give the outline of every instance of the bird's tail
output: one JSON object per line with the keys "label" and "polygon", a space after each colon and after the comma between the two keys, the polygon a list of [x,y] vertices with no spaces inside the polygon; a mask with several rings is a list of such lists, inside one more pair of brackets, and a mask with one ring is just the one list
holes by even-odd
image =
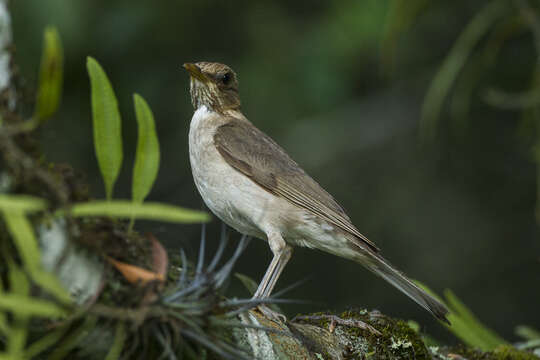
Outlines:
{"label": "bird's tail", "polygon": [[432,314],[436,318],[448,324],[450,324],[446,316],[449,312],[447,308],[440,302],[432,296],[427,293],[415,284],[408,278],[379,255],[370,251],[367,257],[363,256],[355,259],[374,273],[387,281]]}

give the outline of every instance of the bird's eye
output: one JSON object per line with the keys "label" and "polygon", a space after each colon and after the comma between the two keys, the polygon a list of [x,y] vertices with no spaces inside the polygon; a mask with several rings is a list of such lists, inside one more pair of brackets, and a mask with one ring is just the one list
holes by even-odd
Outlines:
{"label": "bird's eye", "polygon": [[230,82],[232,78],[232,76],[230,72],[224,73],[226,74],[221,75],[220,80],[224,85],[229,85]]}

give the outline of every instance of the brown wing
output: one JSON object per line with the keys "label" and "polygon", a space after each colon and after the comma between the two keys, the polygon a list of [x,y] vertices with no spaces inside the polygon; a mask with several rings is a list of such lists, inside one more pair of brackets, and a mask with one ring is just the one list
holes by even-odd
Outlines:
{"label": "brown wing", "polygon": [[376,245],[369,240],[356,229],[340,205],[323,188],[301,169],[297,163],[288,156],[284,150],[269,137],[249,122],[231,118],[230,122],[219,127],[214,135],[214,143],[218,151],[230,165],[250,178],[260,186],[271,193],[284,198],[294,204],[307,210],[332,224],[362,240],[363,245],[368,245],[373,251],[378,251]]}

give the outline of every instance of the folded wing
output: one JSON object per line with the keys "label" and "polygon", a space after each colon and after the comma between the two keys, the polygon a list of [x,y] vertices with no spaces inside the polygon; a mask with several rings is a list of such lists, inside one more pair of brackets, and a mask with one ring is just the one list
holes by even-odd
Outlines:
{"label": "folded wing", "polygon": [[341,206],[315,181],[301,169],[297,163],[288,156],[284,150],[267,135],[246,121],[232,118],[229,122],[219,127],[214,135],[214,144],[219,152],[228,164],[248,177],[267,191],[283,198],[323,219],[346,232],[354,235],[358,245],[362,247],[367,247],[374,251],[378,251],[377,246],[360,233],[353,225]]}

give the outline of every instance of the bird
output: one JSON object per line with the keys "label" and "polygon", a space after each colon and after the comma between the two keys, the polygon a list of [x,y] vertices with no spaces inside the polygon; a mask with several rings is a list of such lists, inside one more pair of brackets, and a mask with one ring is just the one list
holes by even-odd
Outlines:
{"label": "bird", "polygon": [[[206,206],[226,224],[243,234],[267,241],[273,257],[253,296],[256,300],[269,298],[293,251],[293,246],[312,248],[348,259],[360,264],[398,289],[438,319],[449,324],[447,317],[448,309],[439,301],[418,286],[383,257],[379,248],[365,236],[360,233],[338,202],[298,165],[283,148],[246,118],[242,112],[237,75],[228,65],[215,62],[194,62],[182,64],[190,75],[190,96],[194,111],[189,128],[189,157],[194,182]],[[267,307],[265,314],[273,315]]]}

